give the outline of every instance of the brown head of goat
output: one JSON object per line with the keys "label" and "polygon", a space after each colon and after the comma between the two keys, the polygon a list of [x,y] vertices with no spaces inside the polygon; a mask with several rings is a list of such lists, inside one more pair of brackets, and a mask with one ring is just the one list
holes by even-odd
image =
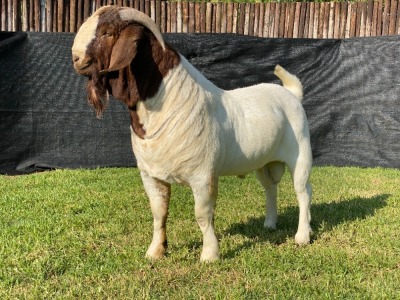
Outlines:
{"label": "brown head of goat", "polygon": [[122,101],[128,106],[130,112],[132,129],[139,137],[144,138],[145,131],[138,117],[136,110],[138,101],[143,101],[156,94],[163,78],[165,77],[169,70],[179,64],[179,56],[177,52],[164,42],[161,32],[152,20],[146,15],[134,9],[115,6],[107,6],[98,10],[82,24],[75,38],[72,50],[73,63],[77,73],[88,77],[87,90],[89,101],[96,111],[98,118],[105,109],[109,94]]}

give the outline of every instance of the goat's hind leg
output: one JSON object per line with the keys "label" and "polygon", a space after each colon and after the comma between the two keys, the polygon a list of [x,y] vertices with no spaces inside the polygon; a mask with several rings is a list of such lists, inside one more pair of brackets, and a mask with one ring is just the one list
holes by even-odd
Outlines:
{"label": "goat's hind leg", "polygon": [[309,244],[311,239],[310,236],[312,231],[310,226],[311,216],[310,209],[311,203],[312,189],[311,185],[309,181],[309,177],[311,172],[311,158],[307,159],[298,159],[295,164],[291,167],[289,166],[292,174],[293,184],[296,194],[299,206],[299,219],[298,228],[297,232],[295,236],[295,242],[300,245]]}
{"label": "goat's hind leg", "polygon": [[277,210],[277,187],[284,173],[285,169],[285,164],[281,162],[271,162],[256,171],[256,175],[258,180],[265,190],[266,198],[266,216],[264,224],[264,227],[271,229],[276,229],[277,217],[278,217]]}
{"label": "goat's hind leg", "polygon": [[146,256],[151,259],[159,259],[163,257],[165,253],[167,245],[166,228],[166,223],[168,211],[168,207],[171,191],[170,184],[163,182],[149,176],[144,172],[142,170],[141,175],[145,190],[149,198],[151,209],[153,216],[154,223],[153,224],[153,238],[151,243],[147,251]]}

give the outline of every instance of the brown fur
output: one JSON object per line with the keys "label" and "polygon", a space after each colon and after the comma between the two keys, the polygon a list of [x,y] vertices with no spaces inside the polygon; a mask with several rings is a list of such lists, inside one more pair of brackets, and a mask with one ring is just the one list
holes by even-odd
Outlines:
{"label": "brown fur", "polygon": [[[136,111],[138,101],[144,101],[148,98],[154,96],[157,92],[163,78],[167,75],[168,71],[177,65],[180,61],[178,53],[168,45],[165,51],[150,31],[141,25],[120,20],[118,13],[118,7],[100,15],[95,40],[88,46],[87,53],[93,61],[93,66],[87,86],[88,99],[96,111],[97,116],[100,116],[106,107],[109,93],[126,104],[130,110],[131,124],[134,131],[139,137],[144,138],[145,132]],[[124,63],[129,59],[127,67]]]}

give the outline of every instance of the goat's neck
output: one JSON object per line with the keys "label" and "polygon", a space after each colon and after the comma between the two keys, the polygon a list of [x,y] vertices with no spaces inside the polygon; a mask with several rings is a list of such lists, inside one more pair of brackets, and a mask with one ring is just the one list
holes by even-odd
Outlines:
{"label": "goat's neck", "polygon": [[[208,115],[207,111],[213,103],[213,98],[220,90],[210,82],[184,58],[181,56],[181,63],[171,70],[161,83],[157,92],[154,96],[139,104],[138,109],[139,118],[146,130],[146,138],[150,138],[155,137],[165,131],[180,131],[184,134],[191,126],[190,131],[203,131]],[[180,128],[175,128],[176,124],[180,124]]]}
{"label": "goat's neck", "polygon": [[174,50],[169,47],[164,51],[161,47],[158,42],[150,39],[149,43],[143,43],[131,65],[124,69],[119,71],[118,77],[114,78],[110,78],[111,93],[126,104],[130,110],[131,124],[134,131],[139,137],[144,138],[145,131],[137,112],[138,103],[154,97],[157,93],[163,79],[175,66],[179,64],[179,55]]}

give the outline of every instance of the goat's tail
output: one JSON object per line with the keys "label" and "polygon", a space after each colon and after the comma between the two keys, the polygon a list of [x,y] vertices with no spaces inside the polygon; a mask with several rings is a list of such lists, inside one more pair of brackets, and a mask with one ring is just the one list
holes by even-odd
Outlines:
{"label": "goat's tail", "polygon": [[303,88],[301,83],[299,79],[294,75],[285,70],[284,68],[279,65],[278,64],[275,68],[274,74],[282,81],[284,87],[286,88],[292,93],[301,101],[302,101],[303,97]]}

